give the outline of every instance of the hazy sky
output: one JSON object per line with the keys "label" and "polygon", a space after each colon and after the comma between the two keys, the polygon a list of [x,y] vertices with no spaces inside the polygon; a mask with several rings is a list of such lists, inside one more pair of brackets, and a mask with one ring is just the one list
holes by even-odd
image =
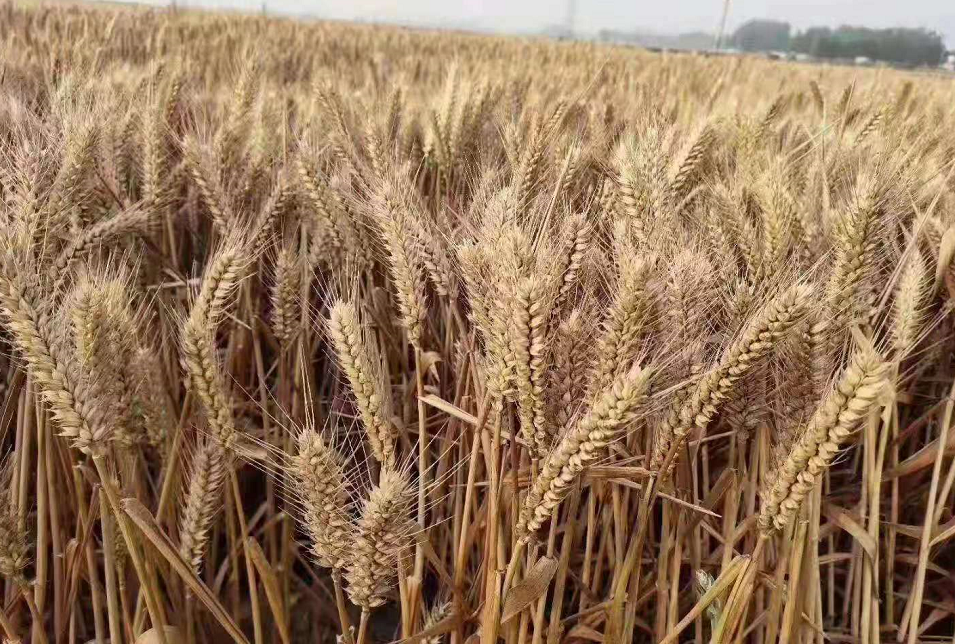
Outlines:
{"label": "hazy sky", "polygon": [[[265,0],[269,9],[279,12],[305,13],[328,18],[392,21],[404,23],[447,24],[513,32],[528,31],[566,22],[568,0]],[[903,26],[932,28],[944,34],[949,47],[955,47],[955,0],[730,0],[728,30],[751,18],[771,18],[789,21],[796,28],[818,25],[858,24],[874,27]],[[715,31],[718,27],[723,0],[577,0],[576,29],[590,33],[605,28],[672,33],[691,30]],[[260,8],[263,0],[178,0],[181,4],[211,7]],[[166,0],[145,0],[163,4]]]}

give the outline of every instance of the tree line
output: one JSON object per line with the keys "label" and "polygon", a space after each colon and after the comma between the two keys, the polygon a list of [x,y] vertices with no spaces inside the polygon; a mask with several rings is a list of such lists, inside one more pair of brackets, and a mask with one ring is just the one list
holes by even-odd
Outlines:
{"label": "tree line", "polygon": [[845,25],[834,29],[827,27],[812,27],[794,34],[788,22],[769,20],[750,20],[739,27],[734,33],[731,40],[733,46],[746,51],[790,51],[828,59],[841,59],[863,57],[905,66],[938,65],[946,51],[942,37],[938,32],[922,28],[896,28],[876,29]]}

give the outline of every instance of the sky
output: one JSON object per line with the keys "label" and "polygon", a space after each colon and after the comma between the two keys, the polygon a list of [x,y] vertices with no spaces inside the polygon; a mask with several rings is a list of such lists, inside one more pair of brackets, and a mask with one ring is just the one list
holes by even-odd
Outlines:
{"label": "sky", "polygon": [[[331,19],[366,20],[435,26],[442,25],[515,33],[539,31],[549,26],[566,24],[568,0],[265,0],[268,10],[283,13],[305,14]],[[818,25],[836,26],[846,24],[879,27],[901,26],[930,28],[942,33],[949,48],[955,48],[955,0],[730,0],[728,31],[751,18],[768,18],[788,21],[797,29]],[[626,31],[645,31],[667,34],[697,30],[715,32],[718,28],[724,0],[577,0],[575,27],[578,32],[593,33],[604,28]],[[180,4],[215,8],[260,9],[263,0],[177,0]],[[169,0],[144,0],[154,4],[164,4]]]}

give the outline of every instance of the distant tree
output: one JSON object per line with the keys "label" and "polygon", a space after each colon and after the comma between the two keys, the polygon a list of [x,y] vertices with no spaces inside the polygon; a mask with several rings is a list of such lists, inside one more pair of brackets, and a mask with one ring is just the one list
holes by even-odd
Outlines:
{"label": "distant tree", "polygon": [[833,45],[832,30],[827,27],[812,27],[793,36],[790,43],[793,51],[804,53],[819,57],[826,58],[836,57],[834,53],[830,50]]}
{"label": "distant tree", "polygon": [[863,27],[841,26],[835,30],[824,27],[814,27],[797,34],[791,39],[792,50],[822,58],[854,58],[862,56],[875,60],[910,66],[935,65],[940,63],[945,50],[942,38],[937,32],[922,29],[896,28],[875,30]]}
{"label": "distant tree", "polygon": [[745,51],[784,51],[789,49],[790,41],[790,24],[786,22],[767,20],[750,20],[739,27],[734,33],[732,39],[734,46]]}

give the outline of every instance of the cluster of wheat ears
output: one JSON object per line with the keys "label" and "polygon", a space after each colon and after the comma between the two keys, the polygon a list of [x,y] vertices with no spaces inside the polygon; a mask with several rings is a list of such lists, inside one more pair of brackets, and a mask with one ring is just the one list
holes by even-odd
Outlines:
{"label": "cluster of wheat ears", "polygon": [[952,305],[955,301],[955,86],[951,79],[891,71],[802,66],[750,59],[650,54],[616,47],[211,14],[5,3],[0,8],[0,532],[0,626],[7,642],[129,644],[450,642],[456,644],[752,642],[807,644],[951,641],[955,630],[955,458]]}

